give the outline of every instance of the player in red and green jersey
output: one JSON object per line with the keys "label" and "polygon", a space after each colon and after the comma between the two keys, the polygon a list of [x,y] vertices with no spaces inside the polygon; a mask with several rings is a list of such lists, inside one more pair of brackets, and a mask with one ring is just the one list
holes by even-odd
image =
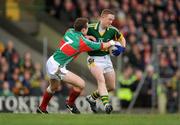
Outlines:
{"label": "player in red and green jersey", "polygon": [[[96,99],[99,98],[100,98],[104,105],[106,113],[110,114],[113,109],[110,103],[109,102],[108,92],[113,91],[115,88],[115,74],[113,66],[110,58],[108,49],[106,50],[102,49],[98,49],[100,50],[97,50],[89,52],[88,53],[89,56],[87,60],[88,66],[93,76],[96,78],[98,86],[97,90],[95,90],[92,94],[87,96],[86,99],[89,103],[93,112],[95,113],[97,112],[96,105]],[[113,12],[111,10],[107,9],[104,9],[101,14],[100,20],[99,22],[94,24],[90,24],[88,30],[88,35],[94,36],[97,41],[103,41],[105,42],[111,40],[115,40],[116,42],[120,42],[123,48],[124,46],[124,49],[126,45],[126,41],[122,34],[120,33],[118,29],[112,26],[111,25],[115,17]]]}
{"label": "player in red and green jersey", "polygon": [[74,87],[70,91],[69,97],[66,102],[66,107],[73,113],[78,114],[80,113],[75,104],[75,99],[79,96],[81,92],[84,88],[85,84],[84,80],[77,75],[66,69],[66,65],[79,55],[80,53],[90,51],[101,49],[108,48],[112,45],[116,44],[115,43],[114,41],[110,41],[106,43],[100,42],[102,43],[97,43],[86,39],[84,35],[86,35],[88,30],[88,20],[85,18],[77,18],[74,24],[74,30],[73,28],[68,30],[63,37],[63,38],[60,42],[59,46],[55,52],[48,60],[46,66],[47,73],[50,79],[49,83],[50,83],[48,87],[43,96],[43,99],[40,105],[37,110],[37,113],[48,113],[46,109],[47,106],[50,100],[53,95],[58,89],[60,85],[61,81],[65,81],[65,82],[70,84]]}

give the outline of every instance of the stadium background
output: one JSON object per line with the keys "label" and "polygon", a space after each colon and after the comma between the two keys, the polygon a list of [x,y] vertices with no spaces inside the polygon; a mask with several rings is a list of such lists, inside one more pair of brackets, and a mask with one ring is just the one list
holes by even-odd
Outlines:
{"label": "stadium background", "polygon": [[[0,112],[35,112],[37,106],[40,100],[41,95],[47,86],[47,78],[45,74],[45,62],[48,56],[52,54],[66,29],[72,26],[74,20],[78,17],[88,17],[91,22],[96,22],[100,12],[105,8],[109,8],[116,12],[116,18],[113,23],[124,35],[127,41],[127,49],[124,54],[117,58],[112,58],[117,75],[117,83],[116,92],[111,93],[111,100],[116,112],[121,113],[127,112],[138,113],[175,113],[180,112],[180,39],[179,33],[180,29],[179,23],[180,17],[180,2],[177,0],[88,0],[14,0],[0,0]],[[72,63],[68,68],[81,76],[87,82],[86,87],[81,96],[77,101],[80,110],[84,112],[91,111],[83,96],[89,94],[91,90],[95,89],[96,83],[87,68],[86,63],[87,54],[82,54],[79,58]],[[64,84],[55,95],[57,96],[50,102],[49,112],[66,112],[64,105],[64,101],[68,93],[70,87]],[[103,108],[99,104],[99,109]]]}

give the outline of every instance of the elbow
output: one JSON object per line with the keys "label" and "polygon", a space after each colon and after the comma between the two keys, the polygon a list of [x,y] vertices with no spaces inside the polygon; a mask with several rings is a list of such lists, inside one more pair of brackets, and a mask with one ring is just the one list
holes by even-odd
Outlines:
{"label": "elbow", "polygon": [[126,47],[126,41],[124,37],[123,37],[121,41],[121,45],[124,47]]}

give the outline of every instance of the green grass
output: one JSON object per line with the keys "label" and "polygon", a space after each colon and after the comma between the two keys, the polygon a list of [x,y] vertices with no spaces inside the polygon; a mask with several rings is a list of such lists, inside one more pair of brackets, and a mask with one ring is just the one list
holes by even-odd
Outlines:
{"label": "green grass", "polygon": [[165,115],[139,114],[114,114],[108,115],[102,114],[98,115],[92,114],[83,114],[79,115],[65,114],[52,114],[48,115],[34,114],[22,114],[0,113],[0,125],[180,125],[180,114],[169,115]]}

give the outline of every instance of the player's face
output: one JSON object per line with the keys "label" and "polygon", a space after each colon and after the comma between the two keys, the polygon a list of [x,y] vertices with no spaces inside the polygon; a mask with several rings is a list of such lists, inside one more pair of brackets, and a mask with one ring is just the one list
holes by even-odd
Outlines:
{"label": "player's face", "polygon": [[101,18],[101,22],[104,27],[109,27],[111,25],[115,18],[115,16],[111,14],[106,14],[108,15],[103,15]]}

